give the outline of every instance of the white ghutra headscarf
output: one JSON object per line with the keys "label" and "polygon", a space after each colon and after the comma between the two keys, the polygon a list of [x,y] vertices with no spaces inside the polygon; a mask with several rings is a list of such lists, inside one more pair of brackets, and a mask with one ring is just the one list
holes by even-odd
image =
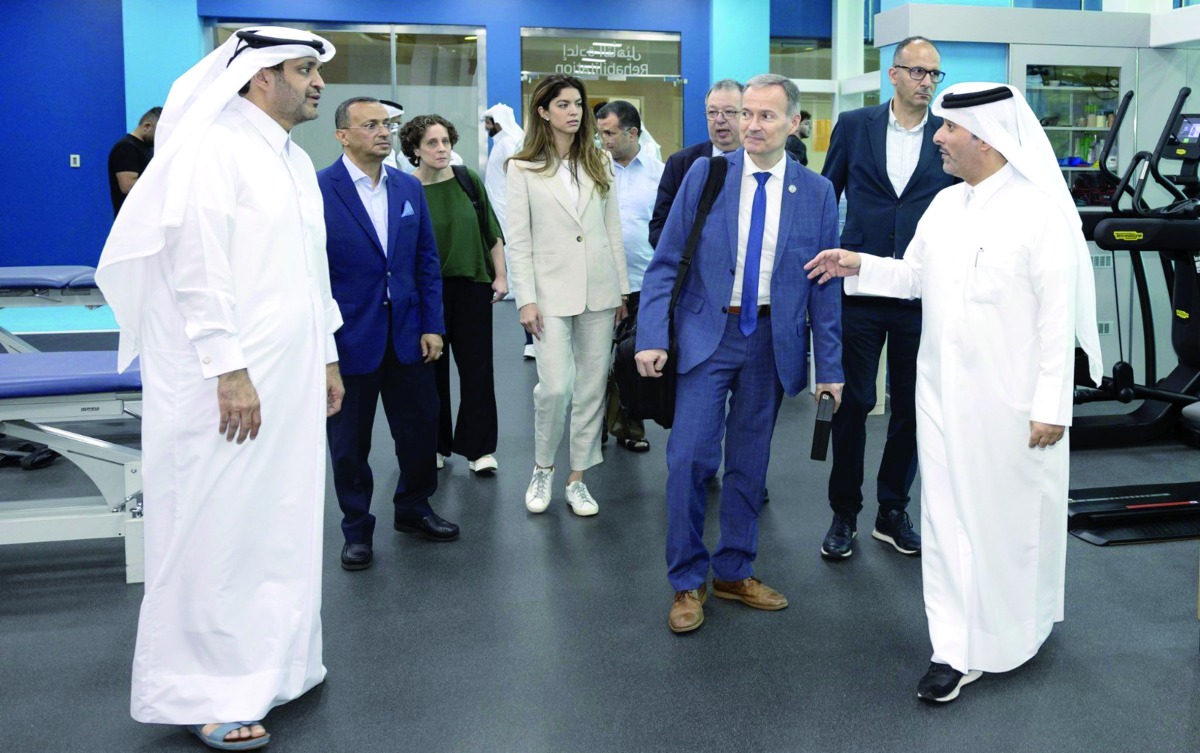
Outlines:
{"label": "white ghutra headscarf", "polygon": [[505,133],[514,138],[519,148],[523,144],[524,134],[523,130],[516,122],[514,110],[509,105],[498,103],[483,112],[482,118],[491,118],[501,129]]}
{"label": "white ghutra headscarf", "polygon": [[100,257],[96,280],[117,320],[121,333],[117,367],[123,372],[140,352],[142,303],[145,299],[146,260],[164,249],[167,228],[181,226],[185,214],[200,144],[215,120],[257,71],[292,59],[315,57],[323,63],[334,57],[335,47],[327,40],[313,33],[284,27],[259,26],[238,30],[227,41],[174,81],[156,129],[155,156],[128,195],[118,215]]}
{"label": "white ghutra headscarf", "polygon": [[1072,227],[1078,261],[1078,270],[1075,294],[1075,332],[1077,340],[1088,356],[1090,377],[1096,386],[1100,384],[1103,368],[1097,328],[1095,288],[1088,245],[1083,235],[1081,218],[1067,187],[1050,143],[1039,121],[1020,92],[1011,86],[992,83],[958,83],[943,91],[932,105],[933,113],[962,127],[988,144],[1002,155],[1014,169],[1049,196]]}

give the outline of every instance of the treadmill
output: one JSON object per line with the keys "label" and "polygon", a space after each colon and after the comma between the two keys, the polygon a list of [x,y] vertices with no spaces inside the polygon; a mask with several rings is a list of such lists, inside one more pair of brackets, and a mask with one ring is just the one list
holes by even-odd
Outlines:
{"label": "treadmill", "polygon": [[[1131,413],[1091,418],[1093,428],[1115,433],[1130,428],[1141,429],[1139,436],[1161,428],[1167,422],[1200,448],[1200,258],[1200,179],[1196,178],[1200,157],[1200,114],[1183,114],[1183,107],[1191,91],[1185,86],[1180,92],[1154,153],[1139,152],[1121,179],[1113,205],[1125,194],[1132,195],[1132,209],[1116,212],[1094,224],[1093,239],[1102,249],[1137,252],[1157,250],[1164,260],[1173,311],[1172,342],[1181,364],[1153,387],[1133,383],[1131,367],[1120,362],[1098,388],[1078,387],[1075,402],[1089,402],[1093,399],[1144,400],[1143,405]],[[1175,484],[1155,484],[1070,490],[1068,525],[1071,535],[1098,546],[1200,538],[1200,481]],[[1165,207],[1150,209],[1142,198],[1150,178],[1169,191],[1174,200]],[[1182,161],[1179,174],[1164,178],[1158,167],[1162,159]],[[1153,413],[1151,425],[1139,424],[1139,413]],[[1131,442],[1114,442],[1083,446],[1117,446]],[[1071,430],[1072,449],[1078,448],[1075,428]],[[1145,272],[1138,282],[1141,296]]]}

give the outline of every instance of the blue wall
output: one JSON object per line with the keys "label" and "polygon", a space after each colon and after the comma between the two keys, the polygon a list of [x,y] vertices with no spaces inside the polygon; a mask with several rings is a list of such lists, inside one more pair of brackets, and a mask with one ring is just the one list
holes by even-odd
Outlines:
{"label": "blue wall", "polygon": [[132,131],[143,113],[153,107],[163,105],[174,81],[198,61],[205,53],[203,26],[197,15],[195,0],[123,0],[126,119],[128,130]]}
{"label": "blue wall", "polygon": [[770,36],[785,38],[819,38],[830,39],[832,35],[832,22],[833,0],[773,0],[770,4]]}
{"label": "blue wall", "polygon": [[[49,264],[95,264],[113,219],[107,184],[107,154],[126,131],[125,116],[121,0],[6,0],[0,13],[0,36],[12,47],[6,57],[5,91],[0,96],[0,139],[5,151],[4,180],[0,181],[0,205],[5,210],[0,225],[0,265]],[[81,154],[81,168],[69,168],[69,154]]]}
{"label": "blue wall", "polygon": [[713,81],[729,78],[744,82],[753,76],[769,72],[770,58],[771,13],[769,0],[711,0],[711,74],[708,80]]}
{"label": "blue wall", "polygon": [[703,114],[703,98],[710,83],[710,0],[641,0],[635,3],[590,2],[586,3],[557,0],[484,1],[480,0],[442,0],[438,2],[403,3],[392,0],[313,0],[301,4],[291,0],[197,0],[198,13],[205,18],[225,20],[299,20],[346,23],[449,24],[487,27],[487,91],[489,103],[501,101],[512,104],[520,102],[520,27],[525,26],[583,29],[609,29],[675,32],[681,33],[682,76],[690,82],[684,86],[684,141],[690,144],[706,137],[707,129]]}

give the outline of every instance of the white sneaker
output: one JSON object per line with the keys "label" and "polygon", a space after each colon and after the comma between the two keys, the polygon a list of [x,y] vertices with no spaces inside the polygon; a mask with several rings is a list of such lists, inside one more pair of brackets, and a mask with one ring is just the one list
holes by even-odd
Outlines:
{"label": "white sneaker", "polygon": [[529,360],[536,360],[536,349],[534,343],[524,345],[523,355],[524,359]]}
{"label": "white sneaker", "polygon": [[572,510],[577,515],[583,517],[593,516],[599,513],[598,505],[583,482],[577,481],[566,485],[566,499]]}
{"label": "white sneaker", "polygon": [[448,457],[441,454],[437,452],[436,459],[436,468],[440,470],[444,469]]}
{"label": "white sneaker", "polygon": [[535,466],[532,477],[525,496],[525,504],[530,513],[541,513],[546,510],[551,500],[551,491],[554,472],[553,468],[543,469]]}
{"label": "white sneaker", "polygon": [[489,454],[481,457],[473,461],[469,461],[468,467],[471,472],[478,473],[491,473],[498,470],[498,464],[495,458]]}

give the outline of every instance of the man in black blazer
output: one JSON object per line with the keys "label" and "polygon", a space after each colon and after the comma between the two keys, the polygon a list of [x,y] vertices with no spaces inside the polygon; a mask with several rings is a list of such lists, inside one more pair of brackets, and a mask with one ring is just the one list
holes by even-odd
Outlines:
{"label": "man in black blazer", "polygon": [[732,152],[741,146],[739,125],[742,100],[743,84],[731,79],[723,79],[712,85],[705,98],[707,126],[709,139],[701,143],[690,146],[670,156],[664,166],[651,219],[649,223],[649,240],[652,247],[656,247],[660,235],[665,224],[675,197],[690,167],[698,158],[715,156]]}
{"label": "man in black blazer", "polygon": [[[834,414],[832,430],[833,460],[828,492],[834,519],[821,547],[822,556],[836,561],[851,556],[857,516],[863,506],[864,455],[867,415],[876,403],[876,378],[880,356],[886,339],[891,415],[877,480],[878,512],[872,536],[891,545],[902,554],[919,555],[921,544],[905,509],[917,468],[915,390],[917,353],[921,328],[920,301],[846,296],[843,303],[843,364],[845,384],[841,408]],[[832,181],[837,196],[846,196],[847,214],[840,242],[843,248],[886,257],[902,258],[918,222],[935,195],[956,180],[944,172],[938,150],[931,139],[943,120],[928,112],[937,84],[944,78],[937,49],[927,38],[911,37],[898,43],[888,75],[896,92],[890,102],[841,114],[833,131],[822,175]]]}

